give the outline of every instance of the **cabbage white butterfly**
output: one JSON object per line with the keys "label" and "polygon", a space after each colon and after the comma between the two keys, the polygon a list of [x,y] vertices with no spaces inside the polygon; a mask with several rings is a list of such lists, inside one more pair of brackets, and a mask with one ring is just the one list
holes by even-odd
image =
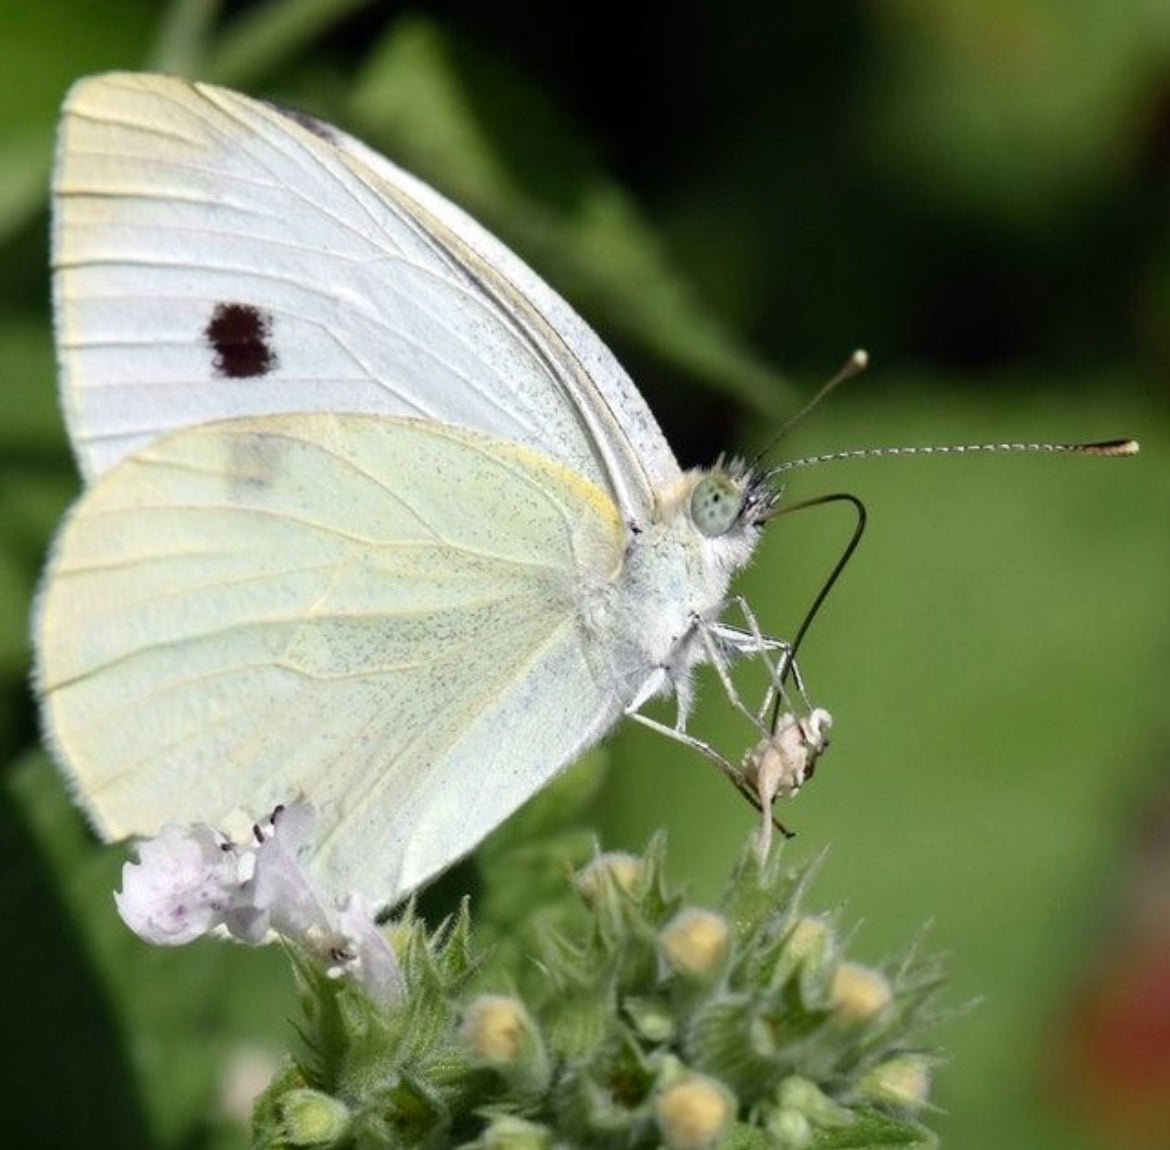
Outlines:
{"label": "cabbage white butterfly", "polygon": [[319,811],[316,865],[332,883],[382,904],[402,896],[463,854],[555,774],[653,695],[674,692],[684,733],[694,666],[784,646],[723,622],[731,577],[747,562],[776,500],[763,475],[734,464],[683,473],[635,386],[585,323],[514,255],[443,197],[350,137],[314,119],[208,85],[154,75],[114,74],[79,81],[65,103],[54,182],[54,294],[64,416],[87,489],[62,527],[47,569],[34,626],[45,735],[99,831],[108,838],[154,833],[166,822],[232,824],[304,795]]}

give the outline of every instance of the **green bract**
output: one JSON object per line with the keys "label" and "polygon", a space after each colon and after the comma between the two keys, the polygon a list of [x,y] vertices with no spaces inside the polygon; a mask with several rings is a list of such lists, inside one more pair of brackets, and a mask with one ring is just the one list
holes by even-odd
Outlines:
{"label": "green bract", "polygon": [[[717,909],[691,908],[664,874],[664,838],[658,837],[642,858],[617,867],[603,854],[574,882],[564,882],[564,904],[532,916],[522,944],[477,957],[468,910],[431,933],[412,912],[392,929],[407,984],[407,999],[389,1009],[377,1006],[352,981],[328,979],[308,962],[296,961],[306,1012],[303,1053],[291,1060],[257,1105],[253,1137],[256,1147],[306,1145],[306,1132],[323,1134],[317,1145],[344,1148],[523,1148],[792,1147],[934,1146],[936,1138],[916,1120],[926,1097],[882,1085],[893,1067],[914,1064],[924,1092],[932,1056],[917,1034],[937,1016],[930,1003],[940,981],[936,962],[919,957],[915,949],[873,971],[845,961],[832,921],[803,913],[799,905],[812,868],[783,868],[776,852],[762,868],[749,843]],[[677,958],[680,929],[727,924],[727,951],[699,972]],[[842,985],[862,982],[889,989],[880,1009],[842,1014]]]}

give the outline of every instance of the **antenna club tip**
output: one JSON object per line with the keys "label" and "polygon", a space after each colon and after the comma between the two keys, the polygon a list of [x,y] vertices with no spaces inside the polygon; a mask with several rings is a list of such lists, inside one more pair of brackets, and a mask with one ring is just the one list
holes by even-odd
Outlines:
{"label": "antenna club tip", "polygon": [[867,368],[869,363],[869,353],[864,349],[856,349],[852,354],[850,358],[850,363],[854,369],[859,371]]}
{"label": "antenna club tip", "polygon": [[1140,443],[1134,439],[1119,439],[1115,440],[1084,444],[1079,449],[1081,453],[1107,457],[1129,457],[1138,455],[1140,451]]}

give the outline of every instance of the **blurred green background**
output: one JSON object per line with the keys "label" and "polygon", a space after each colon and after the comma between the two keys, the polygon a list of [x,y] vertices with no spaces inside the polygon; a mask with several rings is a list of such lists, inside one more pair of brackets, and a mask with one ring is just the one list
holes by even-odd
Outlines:
{"label": "blurred green background", "polygon": [[[868,348],[876,366],[797,429],[784,454],[886,444],[1138,436],[1144,453],[1134,461],[1016,458],[838,464],[794,476],[792,497],[846,489],[867,501],[872,527],[801,655],[813,700],[835,713],[834,744],[811,786],[780,814],[798,830],[793,859],[833,845],[811,900],[862,923],[853,949],[875,961],[931,920],[931,943],[951,953],[954,1004],[980,1000],[936,1035],[951,1059],[938,1073],[935,1122],[949,1147],[1170,1147],[1170,622],[1170,437],[1164,379],[1170,366],[1170,4],[1157,0],[1108,5],[1087,0],[645,3],[614,17],[592,7],[456,2],[419,6],[337,0],[157,4],[138,0],[2,0],[0,13],[0,677],[0,733],[7,767],[0,802],[5,1144],[199,1148],[244,1144],[232,1107],[288,1040],[294,1009],[282,957],[221,946],[151,953],[115,921],[110,898],[122,856],[96,846],[40,753],[27,683],[27,609],[53,524],[77,487],[56,409],[48,297],[45,195],[56,109],[73,77],[108,68],[158,68],[212,79],[299,105],[346,126],[452,195],[516,248],[592,320],[638,381],[685,465],[761,441],[856,345]],[[638,847],[659,824],[670,828],[673,860],[703,898],[716,891],[755,815],[704,762],[629,724],[609,743],[610,775],[596,814],[606,845]],[[844,510],[825,509],[778,521],[741,586],[769,632],[790,635],[852,527]],[[751,740],[709,683],[699,724],[734,755]]]}

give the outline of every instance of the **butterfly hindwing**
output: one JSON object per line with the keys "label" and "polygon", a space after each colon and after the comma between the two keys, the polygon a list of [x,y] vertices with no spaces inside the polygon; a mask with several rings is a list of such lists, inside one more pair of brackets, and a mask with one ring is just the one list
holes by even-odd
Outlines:
{"label": "butterfly hindwing", "polygon": [[36,631],[46,731],[94,820],[107,837],[154,832],[165,822],[207,822],[234,828],[282,802],[309,795],[321,815],[320,865],[331,880],[381,902],[415,886],[468,849],[617,719],[621,706],[595,665],[575,607],[580,584],[610,581],[621,562],[624,532],[616,509],[603,491],[533,452],[489,437],[428,422],[350,415],[307,414],[242,420],[183,431],[142,450],[95,481],[70,516],[49,566]]}

